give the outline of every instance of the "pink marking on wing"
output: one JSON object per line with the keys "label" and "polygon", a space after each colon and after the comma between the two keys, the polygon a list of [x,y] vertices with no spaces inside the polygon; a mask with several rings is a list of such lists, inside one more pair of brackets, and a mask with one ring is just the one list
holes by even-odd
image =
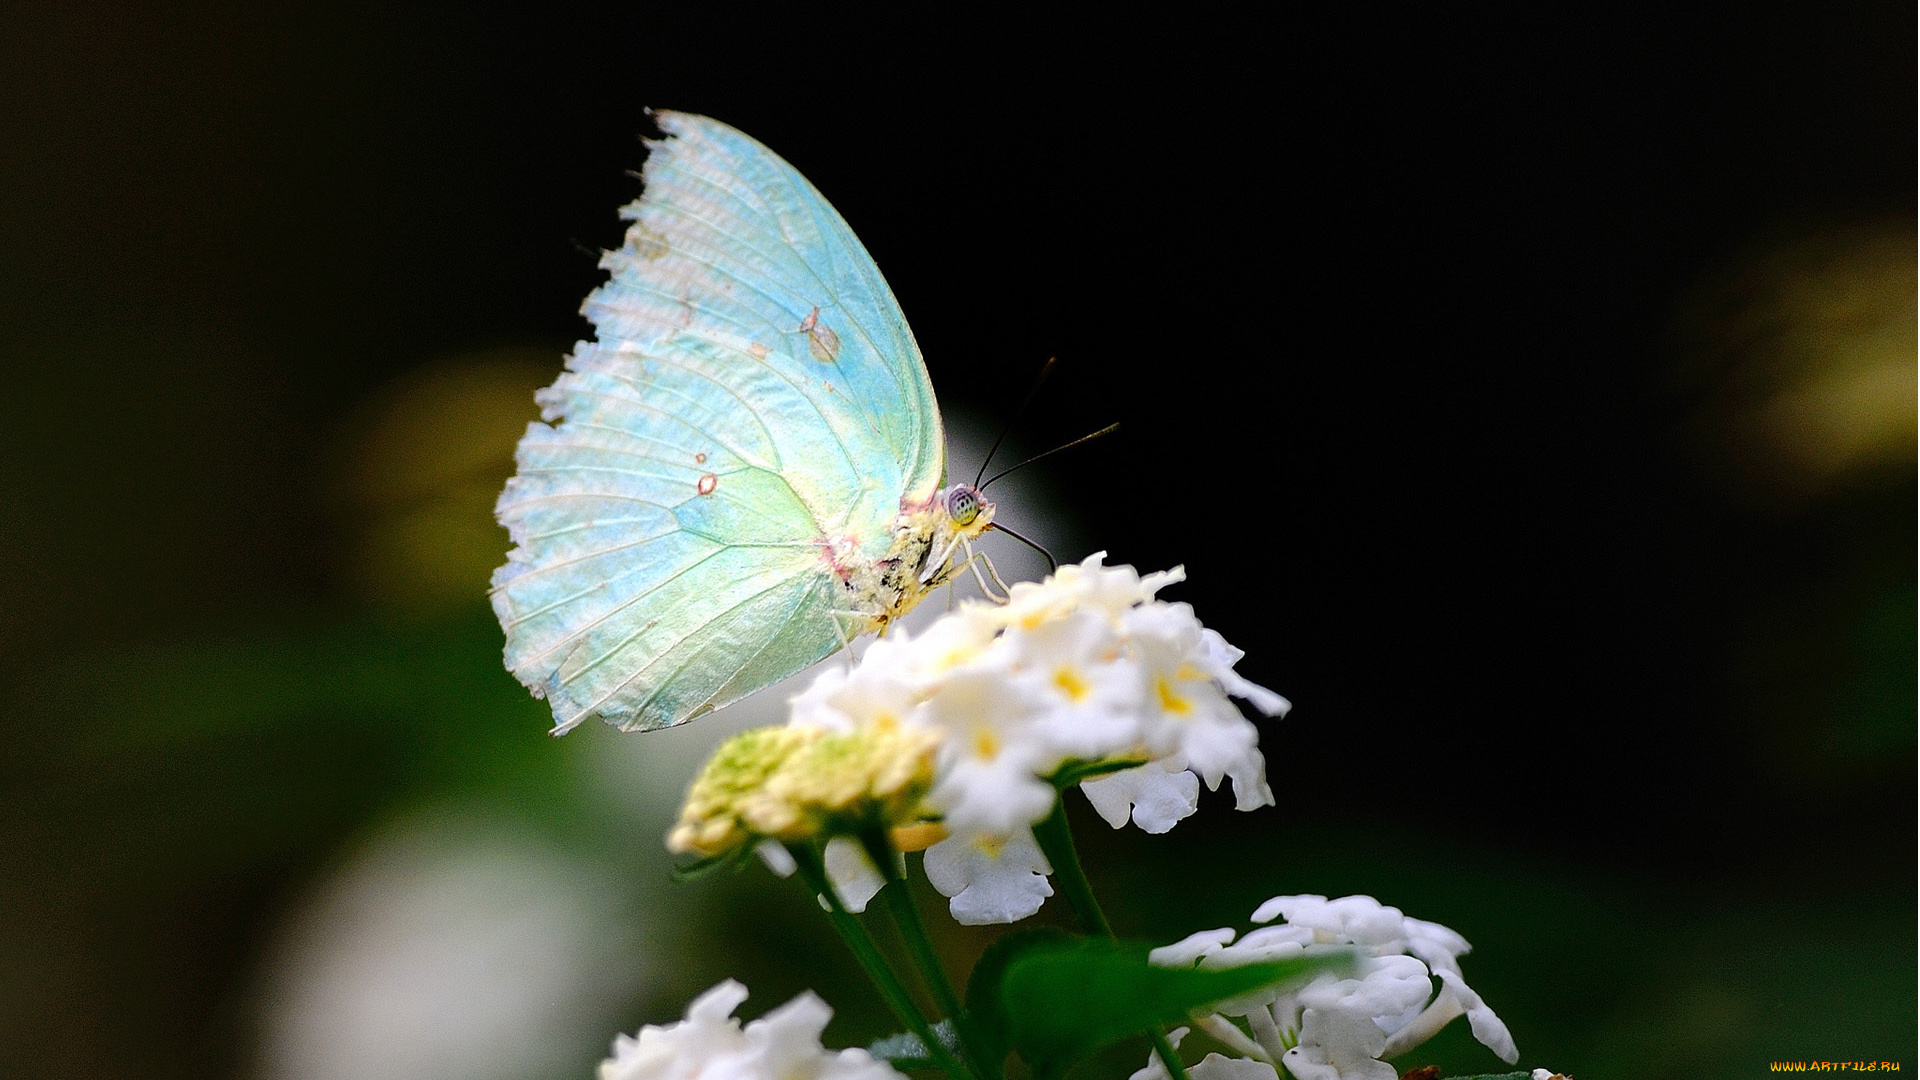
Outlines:
{"label": "pink marking on wing", "polygon": [[842,536],[825,539],[823,546],[823,555],[835,575],[843,580],[849,578],[851,573],[850,560],[858,555],[858,544],[852,537]]}
{"label": "pink marking on wing", "polygon": [[713,474],[705,474],[698,480],[697,487],[698,493],[703,496],[710,496],[717,487],[717,477]]}

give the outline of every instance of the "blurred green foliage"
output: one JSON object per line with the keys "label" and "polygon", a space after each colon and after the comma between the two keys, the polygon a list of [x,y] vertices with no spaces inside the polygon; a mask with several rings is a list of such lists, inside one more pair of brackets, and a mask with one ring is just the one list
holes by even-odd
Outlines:
{"label": "blurred green foliage", "polygon": [[[125,650],[48,669],[49,682],[77,691],[20,705],[37,717],[35,741],[8,760],[4,792],[13,829],[5,878],[10,1041],[75,1063],[141,1052],[155,1077],[245,1067],[248,972],[301,892],[376,824],[430,804],[477,803],[615,871],[636,900],[631,917],[678,943],[656,976],[628,987],[624,1023],[672,1018],[690,995],[728,974],[746,980],[760,1009],[811,986],[839,1009],[830,1036],[863,1043],[892,1027],[799,888],[754,866],[697,883],[670,883],[661,839],[684,775],[630,772],[652,817],[613,806],[596,760],[648,741],[595,730],[556,740],[537,736],[548,718],[497,665],[497,629],[479,614],[430,622],[354,621],[187,645]],[[1404,827],[1337,830],[1289,825],[1272,809],[1236,831],[1223,798],[1168,836],[1110,831],[1075,800],[1072,816],[1097,886],[1125,935],[1162,941],[1213,925],[1243,926],[1252,907],[1277,892],[1371,893],[1420,916],[1467,929],[1477,948],[1466,964],[1475,985],[1511,1025],[1527,1060],[1582,1075],[1674,1078],[1746,1075],[1754,1062],[1788,1058],[1900,1059],[1911,1033],[1906,966],[1912,931],[1903,897],[1844,887],[1862,872],[1840,853],[1782,852],[1770,876],[1794,887],[1755,897],[1713,882],[1653,881],[1526,859],[1464,843],[1435,824],[1480,802],[1576,797],[1554,786],[1487,779],[1450,791],[1410,789]],[[923,883],[920,899],[957,977],[998,931],[954,927]],[[1439,1063],[1449,1074],[1487,1068],[1488,1056],[1458,1024],[1401,1065]],[[1139,1066],[1143,1047],[1110,1052],[1085,1075]],[[589,1044],[576,1055],[584,1069],[601,1050]],[[1051,901],[1042,923],[1065,917]]]}

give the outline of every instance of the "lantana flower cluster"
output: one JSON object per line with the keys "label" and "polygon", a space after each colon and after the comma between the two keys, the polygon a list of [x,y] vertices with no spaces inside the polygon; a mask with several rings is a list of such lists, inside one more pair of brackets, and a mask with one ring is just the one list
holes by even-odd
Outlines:
{"label": "lantana flower cluster", "polygon": [[748,730],[722,744],[690,788],[679,821],[667,837],[670,851],[713,857],[758,840],[795,841],[826,835],[846,835],[869,825],[889,825],[916,814],[930,785],[938,732],[888,722],[857,731],[798,724]]}
{"label": "lantana flower cluster", "polygon": [[[857,666],[828,668],[794,701],[789,728],[830,733],[851,745],[886,744],[862,760],[892,759],[897,768],[869,768],[861,776],[886,776],[888,784],[767,781],[821,766],[763,752],[774,745],[806,745],[807,739],[748,731],[735,740],[757,739],[759,757],[722,748],[696,785],[669,842],[675,850],[708,856],[761,839],[791,842],[797,829],[863,815],[896,827],[937,820],[945,836],[926,850],[925,871],[963,924],[1012,922],[1034,913],[1053,889],[1032,829],[1054,810],[1058,784],[1077,778],[1095,808],[1117,829],[1130,820],[1150,832],[1164,832],[1196,810],[1200,783],[1214,789],[1230,778],[1240,810],[1273,804],[1255,727],[1229,698],[1243,698],[1269,717],[1285,714],[1287,701],[1233,672],[1242,653],[1199,623],[1189,605],[1158,601],[1155,593],[1185,576],[1181,569],[1141,576],[1129,567],[1104,567],[1102,552],[1036,583],[1015,584],[1006,603],[966,602],[915,637],[900,629],[871,645]],[[856,793],[852,802],[827,807],[809,797],[815,787]],[[859,875],[857,846],[842,845],[842,877]],[[916,802],[900,794],[925,789]],[[859,896],[841,897],[857,909]]]}
{"label": "lantana flower cluster", "polygon": [[[1330,900],[1317,894],[1273,897],[1253,912],[1252,922],[1267,923],[1280,916],[1285,922],[1237,936],[1231,927],[1201,932],[1150,953],[1151,962],[1170,967],[1226,968],[1301,955],[1317,948],[1351,945],[1364,953],[1357,971],[1346,977],[1324,974],[1288,993],[1263,992],[1220,1004],[1216,1013],[1195,1021],[1199,1028],[1242,1056],[1234,1058],[1213,1054],[1187,1071],[1194,1080],[1276,1080],[1282,1065],[1295,1080],[1396,1080],[1397,1072],[1384,1061],[1412,1050],[1458,1016],[1465,1015],[1475,1037],[1510,1065],[1519,1057],[1508,1028],[1463,979],[1458,959],[1471,949],[1466,940],[1448,927],[1406,916],[1366,895]],[[1166,1072],[1155,1058],[1131,1080],[1165,1080]]]}
{"label": "lantana flower cluster", "polygon": [[617,1035],[611,1056],[599,1065],[598,1080],[837,1080],[906,1080],[900,1072],[861,1049],[826,1050],[819,1039],[833,1010],[809,990],[744,1026],[732,1014],[749,996],[744,985],[725,979],[690,1003],[685,1020],[667,1025],[645,1025],[636,1036]]}

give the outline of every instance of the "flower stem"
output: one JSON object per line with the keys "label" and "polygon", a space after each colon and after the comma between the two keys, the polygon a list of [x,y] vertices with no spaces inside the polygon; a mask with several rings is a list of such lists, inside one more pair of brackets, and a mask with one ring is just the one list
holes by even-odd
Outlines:
{"label": "flower stem", "polygon": [[1109,939],[1114,937],[1111,926],[1093,893],[1077,853],[1066,818],[1064,793],[1056,800],[1050,814],[1034,828],[1035,836],[1080,924],[1088,931]]}
{"label": "flower stem", "polygon": [[889,913],[893,918],[939,1008],[950,1018],[958,1019],[962,1010],[960,1000],[939,959],[912,898],[909,885],[893,849],[884,834],[862,835],[862,841],[875,865],[881,868],[887,882],[882,891]]}
{"label": "flower stem", "polygon": [[951,1021],[959,1036],[962,1055],[975,1073],[990,1080],[999,1080],[999,1070],[976,1053],[977,1040],[971,1037],[971,1030],[960,1000],[940,961],[912,898],[910,887],[898,855],[884,831],[863,832],[860,839],[874,865],[881,867],[888,882],[880,891],[901,937],[908,947],[937,1005]]}
{"label": "flower stem", "polygon": [[[1109,939],[1115,936],[1109,923],[1094,894],[1079,858],[1066,817],[1064,791],[1047,818],[1034,828],[1035,836],[1080,924],[1088,931]],[[1146,1034],[1172,1080],[1190,1080],[1164,1029],[1157,1025],[1148,1029]]]}
{"label": "flower stem", "polygon": [[830,922],[850,949],[893,1013],[925,1046],[933,1063],[954,1080],[971,1080],[971,1073],[949,1053],[889,966],[859,919],[843,907],[826,874],[823,859],[818,849],[810,844],[794,843],[786,846],[797,864],[799,875],[807,888],[825,901]]}
{"label": "flower stem", "polygon": [[1147,1034],[1156,1053],[1166,1067],[1171,1080],[1190,1080],[1168,1036],[1159,1024],[1147,1029]]}

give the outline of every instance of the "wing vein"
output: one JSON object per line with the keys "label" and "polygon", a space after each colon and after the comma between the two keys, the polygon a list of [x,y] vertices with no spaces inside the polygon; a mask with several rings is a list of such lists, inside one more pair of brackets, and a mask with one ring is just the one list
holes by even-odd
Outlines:
{"label": "wing vein", "polygon": [[[672,653],[673,649],[686,642],[695,631],[688,631],[612,689],[581,711],[580,716],[591,715],[598,707],[633,683],[639,677]],[[707,621],[708,626],[737,611],[749,603],[789,583],[798,573],[787,576],[731,605]],[[668,677],[659,681],[654,690],[635,710],[636,714],[643,710],[656,699],[691,662],[700,655],[701,649],[695,649],[693,654],[676,666]],[[637,632],[612,651],[617,651],[635,636]]]}
{"label": "wing vein", "polygon": [[[858,335],[879,362],[879,366],[892,384],[895,392],[904,401],[916,398],[918,394],[908,394],[892,364],[888,362],[889,352],[881,349],[869,327],[845,308],[838,304],[838,289],[822,278],[820,271],[800,253],[779,214],[770,210],[769,215],[794,259],[831,303],[833,309],[848,316],[847,323]],[[770,258],[748,238],[739,235],[713,220],[697,216],[690,210],[666,201],[647,204],[643,193],[642,204],[711,230],[777,266],[786,260]],[[792,309],[753,283],[744,281],[731,271],[682,250],[681,255],[691,261],[704,265],[748,286],[768,299],[793,313]],[[822,222],[815,204],[825,200],[817,198],[803,200],[809,218],[823,237],[835,236],[840,230],[832,227],[840,222]],[[676,169],[673,170],[692,182],[724,193],[726,189],[718,188],[705,178]],[[883,315],[890,299],[897,314],[897,300],[891,297],[889,290],[887,295],[872,297]],[[913,442],[917,467],[919,442],[916,416]],[[864,252],[856,238],[849,237],[858,251]],[[801,304],[811,307],[814,301],[804,297]],[[837,358],[832,363],[835,368],[843,371]],[[749,224],[736,218],[741,226]],[[870,419],[875,416],[869,408]],[[900,314],[900,321],[904,322],[904,315]]]}
{"label": "wing vein", "polygon": [[[723,549],[717,548],[631,597],[624,600],[598,618],[574,631],[529,659],[538,660],[550,655],[559,648],[577,640],[583,635],[624,611],[633,604],[650,596],[720,554]],[[579,670],[560,682],[564,686],[591,670],[622,649],[650,626],[642,626]]]}
{"label": "wing vein", "polygon": [[[823,424],[832,429],[832,422],[819,402],[811,392],[771,365],[764,365],[765,369],[788,386],[812,408]],[[669,356],[659,356],[643,352],[645,357],[656,362],[676,367],[707,379],[724,387],[718,378]],[[725,339],[697,333],[690,328],[681,328],[680,333],[699,338],[718,348],[726,350],[751,362],[751,358]],[[835,438],[834,442],[847,463],[851,475],[858,477],[861,471],[842,439]],[[645,392],[643,387],[622,375],[602,369],[594,369],[640,392]],[[771,433],[767,432],[769,442],[774,441]],[[746,407],[744,400],[736,397]],[[766,432],[764,422],[760,427]]]}
{"label": "wing vein", "polygon": [[[595,397],[629,406],[664,417],[673,423],[714,439],[715,443],[742,460],[756,466],[776,473],[781,471],[777,446],[770,446],[776,460],[770,463],[756,455],[749,454],[722,438],[716,433],[707,432],[661,408],[634,398],[575,386],[569,387],[566,393],[571,396]],[[608,375],[623,385],[638,390],[637,386],[630,381]]]}
{"label": "wing vein", "polygon": [[668,538],[684,530],[676,526],[673,530],[625,543],[613,545],[558,562],[546,563],[529,569],[490,589],[489,596],[502,591],[516,584],[547,572],[580,564],[613,553],[639,547]]}

